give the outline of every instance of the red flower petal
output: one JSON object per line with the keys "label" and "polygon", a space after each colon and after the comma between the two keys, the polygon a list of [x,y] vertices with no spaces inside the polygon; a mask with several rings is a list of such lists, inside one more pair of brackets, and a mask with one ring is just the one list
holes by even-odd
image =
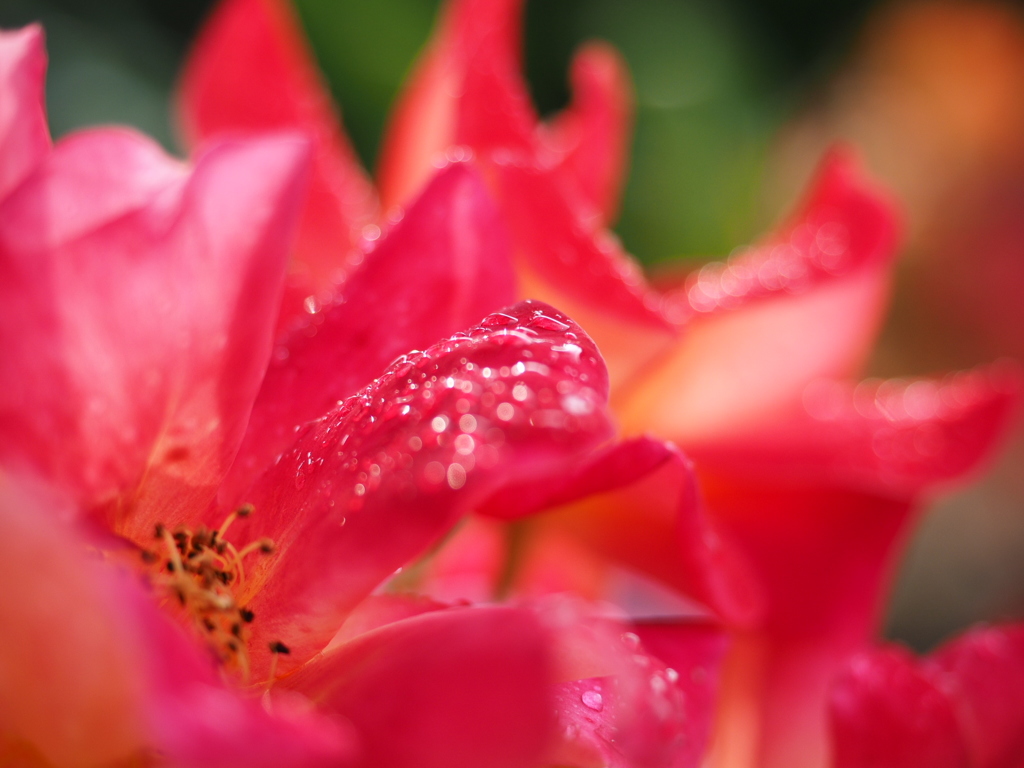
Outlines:
{"label": "red flower petal", "polygon": [[273,696],[269,703],[262,702],[251,692],[240,693],[225,686],[224,679],[205,651],[189,641],[177,626],[146,604],[135,605],[134,617],[146,647],[147,658],[146,681],[149,691],[143,704],[154,744],[174,764],[200,768],[276,768],[283,765],[322,768],[351,764],[355,748],[354,737],[348,724],[313,710],[313,704],[299,696]]}
{"label": "red flower petal", "polygon": [[977,768],[1015,768],[1024,762],[1024,623],[975,629],[941,647],[923,661],[922,668],[933,682],[951,701],[971,759],[971,765]]}
{"label": "red flower petal", "polygon": [[253,662],[259,676],[268,669],[267,643],[280,639],[293,651],[280,668],[302,661],[324,647],[351,608],[396,569],[437,541],[459,518],[500,487],[567,470],[580,456],[611,435],[611,427],[604,409],[607,375],[592,343],[571,321],[545,305],[526,301],[507,311],[487,317],[479,327],[396,361],[385,374],[302,432],[294,446],[246,495],[257,511],[237,524],[241,542],[272,536],[280,553],[258,563],[246,591],[258,619],[253,625]]}
{"label": "red flower petal", "polygon": [[43,91],[46,63],[42,31],[39,26],[34,25],[15,32],[0,32],[0,131],[0,199],[6,196],[46,155],[50,146],[50,139],[46,118]]}
{"label": "red flower petal", "polygon": [[910,654],[897,645],[857,656],[836,683],[830,700],[835,768],[968,768],[977,765],[969,761],[950,702],[916,666]]}
{"label": "red flower petal", "polygon": [[805,390],[802,412],[744,436],[690,449],[701,467],[714,474],[741,476],[774,483],[829,484],[908,499],[937,485],[958,480],[991,455],[1008,430],[1020,398],[1020,374],[1013,366],[995,365],[988,368],[950,375],[943,380],[914,380],[868,381],[857,385],[835,382],[816,382]]}
{"label": "red flower petal", "polygon": [[678,674],[677,685],[684,695],[686,719],[682,758],[675,765],[699,765],[704,758],[716,715],[721,666],[729,644],[729,638],[722,629],[711,625],[694,623],[648,622],[634,625],[634,629],[647,651]]}
{"label": "red flower petal", "polygon": [[798,403],[804,387],[815,378],[849,375],[859,368],[878,326],[888,285],[888,265],[896,245],[898,227],[891,207],[864,179],[852,160],[834,152],[825,162],[809,198],[792,222],[763,246],[724,265],[711,265],[701,270],[687,291],[689,303],[697,311],[683,338],[650,375],[617,408],[628,431],[653,430],[688,447],[704,439],[718,439],[767,420]]}
{"label": "red flower petal", "polygon": [[536,618],[528,610],[497,608],[448,609],[393,623],[358,638],[317,659],[280,683],[317,700],[324,709],[340,714],[353,723],[362,743],[364,760],[356,764],[380,768],[525,768],[536,765],[550,733],[551,717],[547,691],[551,664],[545,652],[545,634]]}
{"label": "red flower petal", "polygon": [[[624,380],[671,340],[671,325],[662,314],[660,297],[645,284],[641,271],[601,226],[604,217],[596,206],[611,207],[622,151],[625,119],[611,113],[627,111],[620,74],[610,54],[602,49],[588,49],[580,60],[575,76],[581,99],[551,135],[537,120],[521,76],[521,0],[453,0],[446,8],[432,42],[399,102],[384,147],[380,174],[383,199],[389,205],[400,203],[424,183],[441,151],[457,157],[472,150],[499,189],[500,204],[511,226],[525,281],[521,294],[565,307],[586,326],[610,361],[610,369]],[[594,144],[565,146],[581,128],[598,126],[602,129]]]}
{"label": "red flower petal", "polygon": [[147,141],[123,130],[82,133],[58,145],[36,173],[4,202],[0,218],[0,335],[7,360],[0,373],[0,453],[7,462],[25,462],[73,491],[86,507],[109,503],[110,521],[120,533],[149,536],[156,515],[171,525],[204,507],[234,456],[269,355],[273,315],[279,299],[287,239],[297,210],[306,145],[291,137],[222,144],[202,157],[191,176]]}
{"label": "red flower petal", "polygon": [[286,329],[302,317],[304,300],[310,295],[322,302],[328,300],[335,287],[360,260],[358,247],[364,227],[373,223],[378,211],[373,189],[345,135],[338,116],[289,4],[281,0],[229,0],[223,2],[206,26],[191,55],[183,75],[179,100],[186,139],[192,147],[217,134],[285,128],[306,131],[314,142],[313,172],[288,278],[279,327]]}
{"label": "red flower petal", "polygon": [[576,301],[591,305],[602,304],[606,313],[655,330],[669,328],[669,323],[660,312],[660,298],[646,284],[639,266],[623,250],[613,233],[600,229],[581,207],[556,173],[510,156],[498,161],[497,178],[504,208],[521,254],[530,270],[538,277]]}
{"label": "red flower petal", "polygon": [[888,646],[854,658],[837,682],[831,696],[831,717],[837,768],[924,766],[986,768],[1016,768],[1024,758],[1024,624],[977,628],[953,640],[920,661],[899,647]]}
{"label": "red flower petal", "polygon": [[[599,764],[614,768],[691,768],[701,764],[713,717],[719,667],[725,647],[724,633],[707,626],[684,624],[648,626],[633,632],[628,625],[590,621],[587,648],[575,647],[582,637],[580,627],[574,627],[563,641],[567,652],[595,654],[606,669],[604,675],[561,683],[556,686],[556,705],[562,738],[547,762],[559,765],[588,766]],[[657,650],[646,643],[649,638]]]}
{"label": "red flower petal", "polygon": [[670,348],[675,329],[663,311],[663,299],[647,284],[639,267],[622,248],[614,234],[597,226],[556,171],[542,169],[528,162],[506,158],[494,167],[501,205],[513,235],[524,294],[539,297],[565,308],[587,328],[607,358],[615,387],[626,381],[644,364]]}
{"label": "red flower petal", "polygon": [[413,197],[429,177],[436,156],[455,144],[465,144],[485,154],[497,148],[532,152],[537,121],[521,78],[521,16],[523,0],[451,0],[443,11],[429,47],[415,69],[396,105],[384,140],[379,173],[382,200],[387,208]]}
{"label": "red flower petal", "polygon": [[[760,626],[739,640],[729,661],[738,671],[725,687],[725,711],[733,713],[724,720],[741,726],[751,717],[761,720],[757,764],[773,767],[821,764],[826,747],[825,704],[827,687],[847,657],[865,647],[876,630],[882,600],[910,513],[909,501],[808,485],[739,484],[735,478],[701,478],[716,522],[747,558],[766,596],[766,611]],[[742,737],[724,732],[721,739],[738,743]]]}
{"label": "red flower petal", "polygon": [[562,172],[576,181],[583,199],[599,216],[598,223],[607,227],[616,217],[622,188],[625,183],[633,107],[633,93],[626,64],[615,49],[604,43],[590,43],[579,50],[574,58],[571,71],[573,98],[571,105],[551,122],[549,139],[563,156],[559,164]]}
{"label": "red flower petal", "polygon": [[702,602],[730,623],[747,626],[760,612],[760,596],[743,559],[709,521],[699,498],[691,464],[674,446],[648,437],[614,445],[591,459],[566,478],[545,488],[528,485],[510,499],[501,495],[484,506],[482,511],[504,515],[520,513],[553,505],[565,505],[551,517],[552,526],[572,531],[573,535],[609,557],[656,578]]}
{"label": "red flower petal", "polygon": [[421,349],[468,326],[514,300],[515,283],[508,241],[496,210],[472,166],[456,164],[438,174],[420,198],[349,279],[336,302],[310,318],[308,327],[295,331],[269,366],[252,414],[245,441],[221,499],[229,502],[294,441],[296,429],[315,419],[381,373],[399,355],[412,349]]}

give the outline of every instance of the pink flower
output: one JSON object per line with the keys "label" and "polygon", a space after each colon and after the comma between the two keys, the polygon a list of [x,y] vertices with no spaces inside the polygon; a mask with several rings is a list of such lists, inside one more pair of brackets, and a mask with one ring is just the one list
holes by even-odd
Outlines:
{"label": "pink flower", "polygon": [[[440,541],[469,510],[522,486],[582,493],[570,470],[610,438],[607,371],[590,338],[566,316],[538,302],[515,303],[508,237],[476,171],[458,164],[437,175],[385,234],[373,230],[351,255],[341,292],[327,305],[305,302],[303,325],[280,307],[288,254],[307,175],[311,143],[292,133],[220,140],[201,151],[190,167],[168,158],[146,138],[120,128],[81,132],[51,147],[41,102],[45,58],[38,28],[0,35],[0,285],[0,584],[0,758],[89,767],[131,761],[175,765],[529,766],[612,755],[623,764],[696,764],[707,736],[724,638],[714,627],[690,624],[635,628],[568,603],[473,607],[373,591]],[[316,174],[322,137],[313,134],[312,153]]]}
{"label": "pink flower", "polygon": [[830,703],[836,768],[920,766],[978,768],[1012,768],[1024,760],[1024,624],[976,628],[949,642],[919,661],[900,646],[892,645],[856,655],[833,687]]}
{"label": "pink flower", "polygon": [[[609,365],[612,404],[627,440],[576,470],[576,492],[533,486],[524,498],[494,500],[482,510],[498,517],[552,502],[564,507],[530,526],[534,570],[544,584],[605,589],[611,564],[625,565],[700,599],[735,627],[713,765],[820,766],[827,757],[827,688],[847,657],[870,643],[896,557],[923,500],[976,468],[1004,433],[1018,390],[1017,375],[998,366],[936,380],[847,383],[865,360],[884,308],[899,228],[892,204],[865,179],[855,160],[841,149],[828,157],[802,205],[778,231],[747,253],[658,290],[649,284],[607,229],[614,219],[629,130],[630,92],[623,62],[605,45],[583,47],[572,66],[573,103],[548,124],[534,114],[519,72],[520,6],[516,0],[451,0],[397,107],[385,142],[378,187],[384,210],[404,204],[446,163],[472,158],[494,193],[513,242],[518,295],[546,300],[568,311],[594,339]],[[302,125],[319,136],[317,173],[324,192],[306,208],[306,241],[331,240],[327,217],[357,226],[379,215],[292,20],[278,0],[227,0],[202,35],[183,78],[182,101],[186,133],[195,139],[231,129]],[[486,524],[479,524],[445,567],[466,577],[474,567],[494,589],[504,556]],[[685,458],[663,439],[677,442],[695,462],[711,521],[698,505]],[[313,273],[314,248],[293,252],[294,273]],[[347,189],[365,203],[356,214],[346,214]],[[751,570],[762,593],[749,591]],[[327,281],[307,289],[330,292]]]}

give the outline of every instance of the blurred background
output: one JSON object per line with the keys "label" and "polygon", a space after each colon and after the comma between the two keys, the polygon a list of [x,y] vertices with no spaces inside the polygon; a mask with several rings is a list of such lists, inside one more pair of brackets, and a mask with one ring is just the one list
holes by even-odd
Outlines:
{"label": "blurred background", "polygon": [[[568,101],[565,74],[574,47],[592,36],[610,40],[625,54],[635,80],[637,107],[632,167],[618,230],[628,249],[653,270],[683,258],[698,264],[756,239],[791,205],[826,147],[839,138],[856,143],[871,170],[902,202],[909,222],[890,317],[867,374],[881,376],[930,374],[1008,357],[1024,362],[1024,3],[839,0],[562,0],[527,4],[527,77],[541,113],[553,112]],[[0,26],[12,27],[39,20],[45,24],[49,48],[48,107],[55,137],[82,125],[131,123],[177,151],[170,93],[189,41],[212,3],[207,0],[1,0]],[[1008,452],[979,482],[936,504],[919,529],[899,576],[886,633],[923,649],[972,621],[1024,616],[1024,432],[1019,427]],[[431,27],[438,0],[295,0],[353,141],[368,168],[373,168],[389,105]]]}

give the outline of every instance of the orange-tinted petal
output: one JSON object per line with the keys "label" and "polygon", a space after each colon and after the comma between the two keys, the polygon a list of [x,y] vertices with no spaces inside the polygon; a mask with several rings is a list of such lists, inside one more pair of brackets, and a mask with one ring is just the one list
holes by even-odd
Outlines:
{"label": "orange-tinted petal", "polygon": [[815,378],[851,375],[862,363],[878,326],[888,289],[889,264],[896,246],[898,227],[894,210],[863,177],[855,162],[838,151],[827,158],[808,198],[792,221],[760,247],[727,263],[704,267],[689,284],[686,296],[694,314],[678,344],[636,386],[617,398],[616,408],[628,433],[651,430],[688,448],[702,441],[719,440],[767,421],[798,404],[805,386]]}
{"label": "orange-tinted petal", "polygon": [[13,745],[54,765],[76,767],[143,764],[156,753],[176,764],[207,768],[338,765],[350,748],[343,728],[308,711],[282,707],[272,715],[254,698],[227,687],[204,646],[194,643],[160,612],[136,580],[94,553],[112,546],[110,541],[69,525],[70,509],[38,487],[15,486],[9,474],[0,481],[0,621],[4,628],[0,651],[0,720],[4,734],[0,744],[0,762],[11,756],[4,749]]}
{"label": "orange-tinted petal", "polygon": [[[691,463],[672,445],[645,437],[614,445],[582,464],[576,472],[543,490],[527,486],[516,498],[516,503],[529,502],[529,508],[562,504],[544,524],[566,530],[601,553],[629,567],[648,574],[703,603],[732,624],[748,625],[761,611],[759,591],[742,557],[708,518],[699,496]],[[483,510],[508,514],[507,501],[497,500]]]}

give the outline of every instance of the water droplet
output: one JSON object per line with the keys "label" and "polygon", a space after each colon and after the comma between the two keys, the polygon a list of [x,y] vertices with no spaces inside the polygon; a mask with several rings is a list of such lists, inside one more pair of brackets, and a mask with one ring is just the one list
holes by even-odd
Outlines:
{"label": "water droplet", "polygon": [[595,691],[587,690],[581,696],[581,700],[584,705],[595,711],[601,711],[603,708],[603,698],[601,694]]}
{"label": "water droplet", "polygon": [[527,323],[528,327],[538,330],[544,330],[554,332],[563,332],[569,329],[570,325],[545,315],[541,314],[536,316]]}

